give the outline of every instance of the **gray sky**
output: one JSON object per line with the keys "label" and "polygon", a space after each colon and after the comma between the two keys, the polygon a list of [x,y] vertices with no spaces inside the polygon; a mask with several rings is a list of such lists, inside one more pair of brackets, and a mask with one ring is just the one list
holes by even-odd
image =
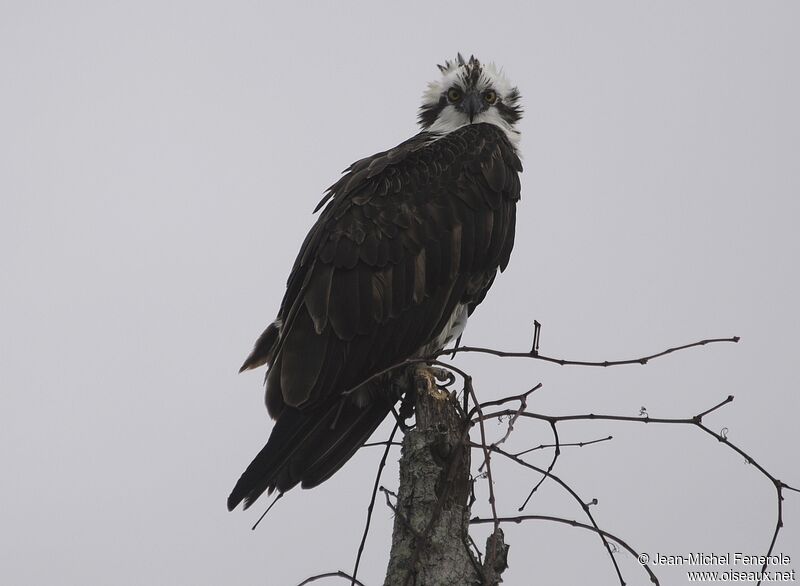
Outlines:
{"label": "gray sky", "polygon": [[[601,360],[636,356],[705,337],[740,335],[743,341],[673,355],[644,367],[585,369],[466,356],[457,362],[474,374],[484,401],[544,382],[530,409],[551,414],[594,412],[672,417],[693,415],[733,393],[737,400],[709,421],[780,478],[798,486],[798,394],[800,126],[798,4],[787,2],[558,2],[510,5],[462,3],[317,3],[307,6],[201,2],[55,3],[4,2],[0,10],[0,269],[0,462],[0,582],[7,584],[295,584],[310,574],[352,567],[379,452],[365,449],[333,479],[314,491],[292,491],[255,533],[248,529],[263,509],[227,514],[226,494],[269,433],[259,374],[235,372],[281,300],[285,279],[322,192],[349,163],[412,136],[421,93],[441,62],[459,51],[501,64],[523,93],[523,192],[513,261],[470,324],[464,342],[516,350],[529,348],[533,319],[544,322],[541,352],[558,357]],[[578,423],[561,427],[562,442],[615,435],[614,442],[565,451],[556,471],[586,499],[600,499],[593,511],[600,525],[650,554],[765,552],[775,521],[774,488],[739,456],[690,428]],[[596,536],[569,527],[530,523],[506,529],[512,547],[506,584],[615,584],[614,571]],[[391,514],[378,505],[361,575],[367,585],[381,584],[390,542]],[[497,464],[495,473],[501,512],[512,514],[537,476]],[[800,570],[800,497],[788,494],[777,552],[788,554]],[[580,510],[549,482],[527,511],[581,519]],[[520,449],[552,441],[546,427],[519,426],[512,445]],[[648,583],[635,559],[619,556],[629,584]],[[685,584],[683,570],[661,569],[662,584]],[[383,482],[396,485],[395,455]],[[486,514],[485,490],[475,512]]]}

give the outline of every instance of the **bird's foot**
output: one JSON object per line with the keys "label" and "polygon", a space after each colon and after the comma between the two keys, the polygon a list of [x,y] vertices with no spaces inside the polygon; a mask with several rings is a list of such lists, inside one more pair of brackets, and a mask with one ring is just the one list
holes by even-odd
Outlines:
{"label": "bird's foot", "polygon": [[419,364],[415,366],[412,373],[413,381],[413,387],[416,393],[428,393],[435,398],[443,400],[449,396],[447,390],[439,387],[436,382],[438,380],[449,380],[449,373],[446,369]]}
{"label": "bird's foot", "polygon": [[437,386],[440,390],[444,390],[455,382],[456,378],[454,373],[446,368],[438,367],[429,367],[430,370],[435,379],[440,382]]}

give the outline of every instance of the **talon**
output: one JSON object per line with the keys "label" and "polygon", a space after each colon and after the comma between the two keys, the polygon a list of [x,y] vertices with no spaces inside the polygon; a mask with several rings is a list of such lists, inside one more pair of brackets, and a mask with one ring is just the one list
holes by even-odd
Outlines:
{"label": "talon", "polygon": [[455,375],[449,370],[444,368],[438,367],[432,367],[431,371],[436,380],[443,384],[439,386],[446,387],[454,383],[456,379]]}

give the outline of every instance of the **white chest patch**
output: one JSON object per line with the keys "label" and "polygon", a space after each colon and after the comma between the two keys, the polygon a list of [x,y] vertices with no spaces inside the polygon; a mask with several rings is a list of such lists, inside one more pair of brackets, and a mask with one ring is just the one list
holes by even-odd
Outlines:
{"label": "white chest patch", "polygon": [[423,356],[429,355],[441,349],[459,337],[465,329],[468,319],[468,306],[465,304],[458,304],[451,315],[446,325],[440,334],[429,343],[420,348],[416,355]]}
{"label": "white chest patch", "polygon": [[[437,119],[428,129],[429,132],[437,134],[445,135],[464,126],[471,124],[470,120],[466,114],[457,111],[452,105],[448,105],[442,112]],[[520,138],[520,133],[501,117],[496,110],[491,109],[475,116],[473,123],[487,123],[495,125],[503,131],[514,146],[518,146]]]}

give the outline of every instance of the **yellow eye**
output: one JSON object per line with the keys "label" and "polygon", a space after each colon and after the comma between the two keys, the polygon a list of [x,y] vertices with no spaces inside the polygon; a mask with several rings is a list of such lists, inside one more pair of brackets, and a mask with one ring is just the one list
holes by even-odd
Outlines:
{"label": "yellow eye", "polygon": [[497,99],[497,95],[495,91],[491,90],[490,90],[484,93],[484,100],[485,100],[487,104],[492,105],[496,103]]}
{"label": "yellow eye", "polygon": [[448,91],[447,96],[450,101],[455,103],[461,100],[462,94],[460,90],[456,88],[450,88]]}

